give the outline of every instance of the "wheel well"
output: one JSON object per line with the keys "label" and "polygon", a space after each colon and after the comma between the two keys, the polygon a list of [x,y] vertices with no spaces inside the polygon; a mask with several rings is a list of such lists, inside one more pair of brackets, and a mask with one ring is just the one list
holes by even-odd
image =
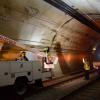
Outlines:
{"label": "wheel well", "polygon": [[25,76],[19,76],[21,77],[17,77],[15,81],[15,83],[19,81],[28,82],[28,78]]}

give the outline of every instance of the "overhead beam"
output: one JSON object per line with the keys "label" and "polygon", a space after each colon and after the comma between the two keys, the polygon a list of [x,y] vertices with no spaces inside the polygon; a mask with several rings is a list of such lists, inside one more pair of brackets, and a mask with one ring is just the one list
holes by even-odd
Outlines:
{"label": "overhead beam", "polygon": [[48,2],[48,3],[62,11],[67,14],[68,14],[77,20],[84,24],[98,33],[100,33],[100,27],[97,26],[96,23],[95,23],[91,20],[85,16],[81,13],[74,9],[64,2],[60,0],[43,0],[47,2]]}

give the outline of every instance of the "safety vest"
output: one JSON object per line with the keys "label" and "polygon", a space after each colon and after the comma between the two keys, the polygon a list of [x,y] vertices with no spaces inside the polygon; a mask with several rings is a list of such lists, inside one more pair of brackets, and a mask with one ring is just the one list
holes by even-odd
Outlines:
{"label": "safety vest", "polygon": [[90,70],[90,65],[88,63],[84,63],[84,69],[86,70]]}

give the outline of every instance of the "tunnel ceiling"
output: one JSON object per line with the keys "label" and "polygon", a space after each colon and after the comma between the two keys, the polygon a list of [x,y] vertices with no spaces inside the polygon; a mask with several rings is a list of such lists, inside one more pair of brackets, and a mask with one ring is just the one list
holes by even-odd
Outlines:
{"label": "tunnel ceiling", "polygon": [[[0,1],[0,34],[6,36],[19,42],[23,44],[24,44],[38,48],[49,46],[52,48],[56,48],[57,50],[58,43],[63,51],[72,50],[87,51],[92,49],[98,43],[99,43],[100,38],[100,34],[96,32],[90,28],[84,25],[80,22],[70,16],[71,15],[66,14],[60,10],[47,3],[43,0],[4,0]],[[80,12],[85,16],[92,20],[99,28],[100,26],[100,0],[62,0],[71,7]]]}

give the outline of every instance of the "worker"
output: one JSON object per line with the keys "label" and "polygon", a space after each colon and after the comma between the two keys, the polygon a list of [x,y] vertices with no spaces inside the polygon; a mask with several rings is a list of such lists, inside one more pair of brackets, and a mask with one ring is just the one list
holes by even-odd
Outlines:
{"label": "worker", "polygon": [[26,56],[26,52],[21,52],[20,56],[19,57],[18,59],[17,57],[17,62],[18,60],[21,61],[28,61],[28,58]]}
{"label": "worker", "polygon": [[24,61],[28,61],[28,58],[26,56],[26,52],[22,52],[21,54],[23,62]]}
{"label": "worker", "polygon": [[44,61],[46,64],[50,64],[51,62],[50,53],[50,49],[51,48],[48,47],[44,48],[43,52],[44,50],[45,54]]}
{"label": "worker", "polygon": [[89,75],[90,65],[88,60],[83,58],[84,68],[84,75],[86,80],[89,80]]}

